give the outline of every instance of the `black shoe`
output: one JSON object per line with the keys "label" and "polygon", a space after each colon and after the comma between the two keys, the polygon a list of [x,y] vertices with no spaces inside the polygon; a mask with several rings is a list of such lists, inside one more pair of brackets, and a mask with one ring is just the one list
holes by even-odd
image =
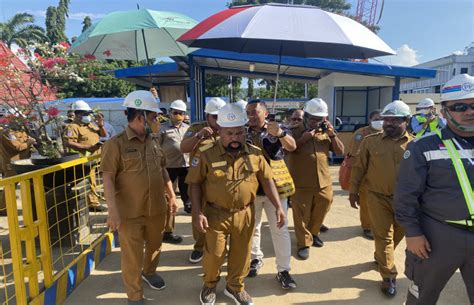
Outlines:
{"label": "black shoe", "polygon": [[396,279],[391,279],[385,278],[387,279],[383,279],[381,286],[381,290],[385,295],[389,297],[393,297],[395,296],[397,292],[396,287]]}
{"label": "black shoe", "polygon": [[276,278],[279,283],[280,283],[282,288],[285,289],[294,289],[297,287],[296,283],[287,270],[280,272],[277,273]]}
{"label": "black shoe", "polygon": [[155,290],[161,290],[165,288],[166,288],[166,286],[164,280],[156,273],[152,275],[146,275],[142,274],[142,278],[150,287],[151,288]]}
{"label": "black shoe", "polygon": [[298,249],[298,250],[297,254],[299,258],[303,260],[307,260],[309,257],[309,247],[305,247]]}
{"label": "black shoe", "polygon": [[257,275],[259,271],[263,266],[263,261],[259,259],[253,259],[250,264],[250,269],[248,274],[247,277],[253,277],[257,276]]}
{"label": "black shoe", "polygon": [[210,288],[205,286],[204,285],[200,293],[200,301],[202,305],[214,305],[214,304],[216,300],[216,288],[214,287]]}
{"label": "black shoe", "polygon": [[364,237],[368,239],[369,240],[374,240],[374,238],[371,230],[369,229],[364,229],[363,232]]}
{"label": "black shoe", "polygon": [[328,227],[323,224],[322,224],[320,228],[320,232],[323,232],[324,233],[328,231],[330,229]]}
{"label": "black shoe", "polygon": [[230,298],[233,299],[236,305],[253,305],[253,301],[249,294],[244,290],[240,292],[236,292],[227,287],[225,288],[224,294]]}
{"label": "black shoe", "polygon": [[189,202],[185,202],[184,205],[184,211],[189,214],[191,214],[192,210],[192,207],[191,202],[187,201]]}
{"label": "black shoe", "polygon": [[318,237],[320,236],[313,235],[313,246],[316,247],[323,247],[324,245],[323,241]]}
{"label": "black shoe", "polygon": [[201,251],[193,250],[189,258],[189,262],[194,264],[200,262],[202,260],[203,256],[203,252]]}
{"label": "black shoe", "polygon": [[183,240],[181,236],[173,234],[172,232],[165,232],[163,238],[163,242],[173,244],[178,244],[182,242]]}
{"label": "black shoe", "polygon": [[107,210],[107,208],[103,206],[99,205],[93,205],[92,207],[92,205],[88,207],[90,212],[106,212]]}

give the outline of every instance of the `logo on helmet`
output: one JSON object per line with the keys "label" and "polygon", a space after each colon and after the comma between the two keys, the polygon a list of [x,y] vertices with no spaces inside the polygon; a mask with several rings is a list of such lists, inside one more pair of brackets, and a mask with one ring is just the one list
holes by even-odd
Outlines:
{"label": "logo on helmet", "polygon": [[464,91],[471,92],[469,91],[474,91],[474,84],[472,83],[465,83],[463,84],[462,85],[462,90]]}
{"label": "logo on helmet", "polygon": [[236,118],[235,114],[231,113],[227,114],[227,117],[228,121],[234,121]]}
{"label": "logo on helmet", "polygon": [[140,99],[136,99],[134,102],[137,107],[141,106],[142,104],[142,100]]}

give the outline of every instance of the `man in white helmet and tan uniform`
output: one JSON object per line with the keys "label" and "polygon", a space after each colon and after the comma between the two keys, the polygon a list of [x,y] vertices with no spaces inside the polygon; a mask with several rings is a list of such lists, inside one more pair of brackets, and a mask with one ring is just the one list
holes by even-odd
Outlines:
{"label": "man in white helmet and tan uniform", "polygon": [[400,166],[401,175],[398,182],[395,195],[394,206],[397,220],[405,229],[407,246],[405,275],[411,280],[406,305],[433,305],[437,303],[440,293],[454,273],[459,269],[467,289],[470,304],[474,304],[474,195],[473,191],[474,171],[474,77],[467,74],[459,74],[446,83],[441,92],[442,113],[447,120],[447,127],[439,131],[416,140],[409,145]]}
{"label": "man in white helmet and tan uniform", "polygon": [[[103,143],[100,141],[100,137],[107,137],[107,132],[104,125],[104,121],[103,117],[94,117],[92,108],[83,100],[78,100],[71,105],[75,115],[73,122],[65,126],[63,137],[64,137],[64,144],[70,151],[79,153],[83,156],[88,156],[94,154],[100,154],[101,148]],[[99,196],[96,191],[96,171],[94,166],[90,172],[89,177],[91,190],[88,194],[88,204],[90,210],[102,212],[105,210],[100,204]]]}
{"label": "man in white helmet and tan uniform", "polygon": [[295,233],[297,240],[298,257],[304,260],[309,258],[309,250],[310,246],[323,247],[323,241],[318,237],[325,217],[330,208],[333,198],[332,180],[330,174],[328,161],[329,151],[342,155],[345,147],[338,137],[331,123],[327,120],[328,114],[327,104],[321,98],[314,98],[306,103],[304,110],[304,123],[291,130],[292,135],[296,141],[296,149],[288,154],[288,167],[293,178],[296,190],[292,199],[292,203]]}
{"label": "man in white helmet and tan uniform", "polygon": [[[226,103],[221,98],[215,97],[208,101],[205,107],[206,121],[193,123],[189,128],[182,141],[180,147],[182,153],[191,153],[189,158],[192,165],[193,162],[198,162],[201,150],[205,150],[215,144],[218,140],[218,133],[219,127],[217,123],[217,116],[218,110],[222,108]],[[198,231],[196,227],[192,225],[193,235],[195,241],[194,248],[189,258],[190,263],[197,263],[202,260],[205,238],[204,233]],[[191,209],[186,211],[190,213]]]}
{"label": "man in white helmet and tan uniform", "polygon": [[410,123],[410,127],[411,131],[417,138],[422,136],[427,133],[433,132],[437,129],[443,128],[446,124],[444,119],[440,118],[436,110],[435,104],[433,100],[429,98],[424,98],[419,101],[416,107],[416,114],[412,118]]}
{"label": "man in white helmet and tan uniform", "polygon": [[[202,150],[198,160],[192,163],[187,179],[191,189],[193,223],[201,232],[205,232],[205,241],[203,263],[204,274],[203,278],[204,284],[200,294],[200,300],[202,305],[214,305],[216,298],[216,287],[220,277],[220,270],[226,256],[226,242],[229,241],[229,248],[227,260],[227,285],[224,293],[237,304],[250,305],[254,303],[244,288],[244,278],[249,273],[251,242],[255,225],[254,204],[257,190],[260,183],[274,207],[278,225],[281,229],[285,222],[285,214],[280,206],[279,196],[272,178],[272,171],[259,148],[245,143],[246,136],[245,125],[248,121],[245,110],[234,104],[227,104],[218,111],[217,123],[220,127],[220,138],[212,147]],[[207,202],[203,208],[203,201]]]}
{"label": "man in white helmet and tan uniform", "polygon": [[[156,272],[159,261],[166,216],[169,209],[172,213],[176,213],[176,199],[171,182],[165,167],[166,163],[165,155],[152,131],[152,126],[157,124],[157,116],[160,111],[153,95],[149,91],[139,90],[130,93],[125,99],[124,104],[127,108],[126,112],[128,125],[125,130],[105,143],[103,150],[100,169],[103,174],[104,187],[108,208],[108,216],[107,223],[112,231],[118,230],[121,249],[121,262],[122,276],[129,304],[144,304],[142,279],[153,289],[160,290],[165,288],[165,282]],[[168,205],[165,195],[168,197]]]}
{"label": "man in white helmet and tan uniform", "polygon": [[404,230],[395,220],[395,216],[392,206],[396,180],[399,174],[399,166],[407,146],[414,138],[407,130],[410,114],[409,106],[402,101],[396,100],[384,107],[381,115],[383,119],[383,132],[370,135],[364,138],[360,146],[359,151],[351,172],[349,201],[352,207],[356,207],[360,202],[361,186],[363,182],[367,190],[367,200],[375,246],[375,256],[382,279],[381,291],[390,298],[396,295],[396,282],[397,270],[395,265],[394,252],[396,247],[404,236]]}

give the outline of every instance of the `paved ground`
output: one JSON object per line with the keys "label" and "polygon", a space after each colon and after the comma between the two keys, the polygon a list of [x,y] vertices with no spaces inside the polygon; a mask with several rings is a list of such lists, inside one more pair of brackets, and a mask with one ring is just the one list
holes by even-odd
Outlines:
{"label": "paved ground", "polygon": [[[323,248],[312,248],[310,259],[306,261],[296,260],[296,250],[293,245],[292,272],[298,285],[296,290],[288,292],[281,289],[275,279],[274,252],[271,243],[268,227],[263,230],[262,244],[265,255],[264,267],[256,278],[246,280],[247,289],[256,304],[290,304],[353,305],[404,304],[408,282],[403,274],[404,266],[404,242],[396,251],[397,264],[399,271],[399,294],[393,299],[386,299],[379,290],[380,277],[373,262],[374,242],[364,239],[361,235],[357,211],[350,208],[346,194],[335,185],[335,198],[334,203],[325,223],[331,229],[326,233],[322,233],[321,239],[326,243]],[[188,263],[188,258],[193,242],[190,224],[190,217],[180,209],[176,222],[176,233],[184,235],[184,244],[176,246],[165,244],[158,271],[165,279],[168,288],[160,292],[145,288],[145,296],[152,300],[148,304],[200,304],[198,297],[202,282],[200,278],[202,271],[201,266]],[[118,248],[101,263],[95,271],[75,290],[65,303],[69,305],[84,304],[93,305],[97,304],[114,305],[126,304],[126,296],[123,292],[120,270],[120,254]],[[438,304],[463,305],[468,303],[466,291],[458,271],[447,285]],[[223,293],[224,277],[218,286],[217,304],[233,304]],[[291,208],[289,214],[292,243],[295,246],[291,212]],[[333,167],[332,172],[336,173],[337,168]],[[223,274],[225,278],[225,266]]]}

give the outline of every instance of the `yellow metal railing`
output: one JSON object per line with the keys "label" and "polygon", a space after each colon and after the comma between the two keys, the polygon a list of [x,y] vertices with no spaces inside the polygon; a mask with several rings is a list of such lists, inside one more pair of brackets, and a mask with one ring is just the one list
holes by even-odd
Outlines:
{"label": "yellow metal railing", "polygon": [[[101,180],[96,169],[99,162],[99,156],[82,158],[0,180],[0,184],[5,195],[7,217],[0,216],[0,258],[1,262],[0,277],[0,304],[27,304],[35,301],[41,293],[53,285],[74,264],[86,253],[91,251],[91,246],[107,233],[106,213],[89,209],[91,194],[100,200],[103,194]],[[97,182],[91,187],[91,181]],[[0,209],[0,215],[5,213]],[[95,179],[90,179],[93,174]]]}

